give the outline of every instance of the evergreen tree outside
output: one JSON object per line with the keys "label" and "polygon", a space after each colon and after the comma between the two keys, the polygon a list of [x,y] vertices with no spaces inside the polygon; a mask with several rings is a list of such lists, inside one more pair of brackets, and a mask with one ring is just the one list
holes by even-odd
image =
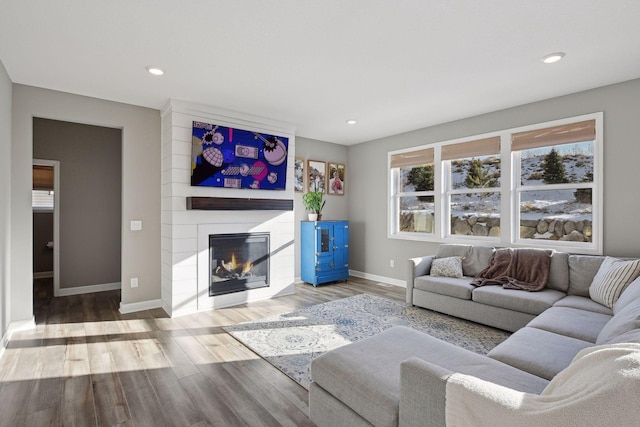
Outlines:
{"label": "evergreen tree outside", "polygon": [[[427,165],[425,166],[413,167],[407,175],[407,182],[413,186],[415,191],[434,191],[434,170],[433,165]],[[433,202],[433,196],[418,196],[418,200],[425,202]]]}
{"label": "evergreen tree outside", "polygon": [[550,152],[544,157],[543,166],[543,172],[542,176],[544,184],[552,184],[567,183],[566,173],[563,161],[563,158],[553,147]]}
{"label": "evergreen tree outside", "polygon": [[465,184],[467,188],[480,188],[495,187],[497,184],[497,180],[489,175],[489,170],[484,168],[482,160],[473,158],[469,163],[469,168],[467,174],[465,178]]}

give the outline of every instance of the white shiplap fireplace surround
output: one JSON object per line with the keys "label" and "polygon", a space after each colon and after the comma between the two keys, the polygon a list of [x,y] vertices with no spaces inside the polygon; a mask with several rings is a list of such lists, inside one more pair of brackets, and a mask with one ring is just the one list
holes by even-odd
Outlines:
{"label": "white shiplap fireplace surround", "polygon": [[[272,199],[293,200],[293,166],[295,155],[295,137],[293,128],[288,125],[207,106],[171,100],[162,111],[162,272],[162,283],[161,296],[163,308],[171,317],[214,308],[218,308],[294,293],[294,214],[292,210],[248,210],[244,211],[226,210],[187,210],[187,197],[216,197],[246,199]],[[192,121],[197,121],[258,132],[288,137],[287,181],[286,190],[282,191],[196,187],[190,185],[191,169]],[[209,297],[209,235],[247,232],[270,232],[270,254],[269,287]]]}

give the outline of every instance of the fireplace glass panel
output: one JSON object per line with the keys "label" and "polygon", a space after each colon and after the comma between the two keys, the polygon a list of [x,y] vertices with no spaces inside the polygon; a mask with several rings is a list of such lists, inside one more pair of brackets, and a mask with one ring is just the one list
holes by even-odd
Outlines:
{"label": "fireplace glass panel", "polygon": [[210,280],[209,295],[212,296],[244,291],[269,286],[269,233],[237,233],[233,234],[218,234],[209,236],[210,258]]}

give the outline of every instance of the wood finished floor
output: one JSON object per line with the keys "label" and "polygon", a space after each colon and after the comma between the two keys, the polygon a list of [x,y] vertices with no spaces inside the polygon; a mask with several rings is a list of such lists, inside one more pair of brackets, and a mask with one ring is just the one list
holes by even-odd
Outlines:
{"label": "wood finished floor", "polygon": [[294,295],[174,318],[169,318],[160,308],[127,315],[119,314],[120,292],[116,291],[56,298],[52,298],[51,280],[38,280],[34,286],[34,310],[37,326],[35,330],[15,332],[0,362],[0,426],[281,426],[313,426],[308,417],[308,392],[292,380],[226,333],[222,327],[366,292],[404,301],[404,289],[355,278],[346,282],[314,287],[304,284],[298,284]]}

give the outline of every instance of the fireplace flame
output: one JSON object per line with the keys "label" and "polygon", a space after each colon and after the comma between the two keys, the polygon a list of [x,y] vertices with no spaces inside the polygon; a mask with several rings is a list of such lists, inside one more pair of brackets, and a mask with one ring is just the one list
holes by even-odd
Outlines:
{"label": "fireplace flame", "polygon": [[253,267],[253,264],[249,261],[247,261],[244,265],[242,270],[242,274],[246,274],[246,273],[250,272]]}
{"label": "fireplace flame", "polygon": [[[229,272],[236,272],[239,266],[234,252],[232,256],[230,261],[226,263],[222,260],[222,265],[225,270]],[[253,269],[253,264],[249,261],[248,261],[242,265],[241,275],[249,273]]]}

